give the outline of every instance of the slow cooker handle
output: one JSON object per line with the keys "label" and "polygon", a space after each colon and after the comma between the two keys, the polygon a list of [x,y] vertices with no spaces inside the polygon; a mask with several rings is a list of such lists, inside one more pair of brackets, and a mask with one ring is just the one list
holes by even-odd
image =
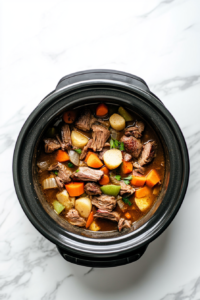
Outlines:
{"label": "slow cooker handle", "polygon": [[93,258],[89,259],[82,256],[74,255],[70,252],[70,253],[63,249],[57,246],[59,252],[64,259],[72,263],[79,265],[90,267],[99,268],[114,267],[124,265],[138,260],[143,255],[147,248],[148,244],[128,254],[123,255],[123,257],[116,257],[102,258],[96,259],[98,258]]}

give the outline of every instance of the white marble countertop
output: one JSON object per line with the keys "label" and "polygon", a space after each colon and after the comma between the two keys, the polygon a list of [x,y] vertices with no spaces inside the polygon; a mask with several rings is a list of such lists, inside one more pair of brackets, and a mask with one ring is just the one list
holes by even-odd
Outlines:
{"label": "white marble countertop", "polygon": [[[60,0],[22,1],[2,0],[0,10],[1,27],[0,34],[1,47],[0,52],[0,74],[1,78],[0,95],[0,204],[0,299],[22,300],[29,299],[55,300],[71,299],[135,299],[140,300],[149,299],[157,300],[200,299],[200,174],[199,170],[200,166],[200,66],[199,62],[200,44],[200,24],[199,20],[200,0],[132,0],[120,1]],[[106,68],[124,71],[140,76],[147,82],[151,90],[161,99],[180,125],[187,142],[190,156],[191,172],[189,187],[183,204],[177,216],[165,232],[150,245],[142,258],[138,261],[125,266],[107,269],[92,269],[71,264],[65,261],[58,253],[56,247],[42,236],[31,224],[22,210],[15,193],[12,177],[12,159],[14,147],[18,134],[27,117],[45,95],[53,90],[59,79],[63,76],[76,71],[97,68]]]}

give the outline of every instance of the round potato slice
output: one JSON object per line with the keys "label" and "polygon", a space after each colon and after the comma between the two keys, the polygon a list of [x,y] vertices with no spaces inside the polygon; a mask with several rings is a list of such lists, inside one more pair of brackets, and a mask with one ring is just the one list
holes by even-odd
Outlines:
{"label": "round potato slice", "polygon": [[88,138],[83,135],[79,132],[76,131],[72,131],[71,135],[72,145],[74,146],[82,149],[87,143],[88,142]]}
{"label": "round potato slice", "polygon": [[112,149],[108,150],[104,153],[103,158],[105,164],[107,168],[111,170],[117,168],[122,162],[122,154],[120,150],[116,149]]}
{"label": "round potato slice", "polygon": [[84,197],[77,199],[75,202],[75,209],[79,212],[80,216],[85,217],[83,218],[87,218],[89,215],[91,211],[92,207],[92,203],[90,199],[86,197]]}
{"label": "round potato slice", "polygon": [[109,120],[110,122],[111,127],[116,130],[119,131],[123,130],[125,128],[126,124],[125,119],[120,115],[115,113],[115,114],[112,115]]}

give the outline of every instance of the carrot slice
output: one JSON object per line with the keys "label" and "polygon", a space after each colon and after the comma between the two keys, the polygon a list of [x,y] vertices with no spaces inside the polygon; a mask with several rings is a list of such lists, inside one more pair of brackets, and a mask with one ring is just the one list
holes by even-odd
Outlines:
{"label": "carrot slice", "polygon": [[94,218],[93,215],[93,210],[89,215],[89,216],[86,223],[86,228],[88,228],[91,224],[92,223]]}
{"label": "carrot slice", "polygon": [[100,103],[96,109],[96,116],[103,116],[107,114],[108,112],[108,107],[103,103],[101,103],[101,105]]}
{"label": "carrot slice", "polygon": [[63,114],[63,119],[65,123],[70,124],[74,122],[76,118],[76,111],[72,110],[68,111]]}
{"label": "carrot slice", "polygon": [[103,166],[103,164],[99,158],[95,153],[92,153],[87,160],[87,165],[90,167],[95,168],[99,168]]}
{"label": "carrot slice", "polygon": [[135,197],[138,198],[142,198],[150,194],[151,193],[151,189],[149,187],[145,186],[135,191]]}
{"label": "carrot slice", "polygon": [[65,185],[65,187],[71,197],[74,197],[79,196],[84,193],[84,183],[82,182],[72,182],[70,183]]}
{"label": "carrot slice", "polygon": [[89,157],[93,152],[89,151],[86,156],[85,159],[85,161],[86,163]]}
{"label": "carrot slice", "polygon": [[58,162],[64,162],[70,160],[69,156],[66,152],[62,150],[58,150],[57,152],[56,159]]}
{"label": "carrot slice", "polygon": [[102,178],[99,182],[100,185],[105,185],[109,183],[110,181],[109,176],[105,174],[104,174]]}
{"label": "carrot slice", "polygon": [[146,181],[146,177],[144,176],[132,176],[131,184],[135,186],[141,187],[144,186],[144,185]]}
{"label": "carrot slice", "polygon": [[160,180],[160,177],[156,171],[157,170],[152,169],[147,175],[146,178],[146,182],[147,186],[152,187],[157,184]]}
{"label": "carrot slice", "polygon": [[131,215],[128,211],[126,214],[125,212],[125,216],[127,219],[131,219]]}
{"label": "carrot slice", "polygon": [[123,161],[121,168],[123,174],[127,174],[131,172],[132,172],[133,168],[133,164],[130,162]]}
{"label": "carrot slice", "polygon": [[104,172],[104,174],[108,175],[109,173],[109,171],[107,167],[105,166],[100,169],[100,170]]}

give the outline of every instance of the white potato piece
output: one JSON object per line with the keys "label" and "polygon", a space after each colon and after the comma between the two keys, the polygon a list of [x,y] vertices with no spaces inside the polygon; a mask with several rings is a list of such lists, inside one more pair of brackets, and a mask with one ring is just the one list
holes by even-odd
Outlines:
{"label": "white potato piece", "polygon": [[122,162],[122,154],[120,150],[116,149],[109,149],[111,150],[107,150],[104,154],[103,156],[104,164],[105,164],[107,168],[111,170],[117,168]]}
{"label": "white potato piece", "polygon": [[126,124],[125,120],[121,115],[114,113],[116,114],[111,115],[110,119],[109,119],[111,127],[116,130],[119,131],[123,130],[125,128]]}
{"label": "white potato piece", "polygon": [[93,231],[99,231],[100,229],[100,228],[95,221],[93,221],[90,226],[89,229]]}
{"label": "white potato piece", "polygon": [[135,202],[137,206],[142,212],[148,209],[152,203],[152,201],[150,197],[144,197],[142,198],[135,198]]}
{"label": "white potato piece", "polygon": [[88,142],[89,138],[88,138],[80,133],[81,132],[73,131],[72,131],[71,135],[72,145],[74,146],[82,149]]}
{"label": "white potato piece", "polygon": [[67,208],[65,209],[70,209],[74,207],[75,205],[75,197],[69,197],[69,195],[67,191],[65,190],[63,190],[63,191],[57,194],[56,197],[59,202]]}
{"label": "white potato piece", "polygon": [[91,211],[92,207],[92,203],[90,199],[86,197],[84,197],[77,199],[75,202],[75,209],[79,212],[80,216],[85,217],[83,218],[87,218],[89,215]]}

